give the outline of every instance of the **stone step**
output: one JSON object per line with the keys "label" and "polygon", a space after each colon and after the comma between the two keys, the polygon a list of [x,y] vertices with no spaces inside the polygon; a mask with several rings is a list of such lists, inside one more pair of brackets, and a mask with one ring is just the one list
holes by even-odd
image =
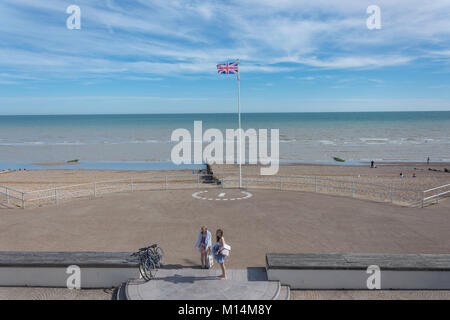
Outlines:
{"label": "stone step", "polygon": [[125,282],[118,287],[116,289],[113,293],[112,299],[115,300],[128,300],[126,294],[126,287],[127,283]]}
{"label": "stone step", "polygon": [[147,282],[140,280],[133,280],[128,282],[117,290],[116,296],[118,299],[139,300],[273,300],[277,299],[281,300],[288,299],[290,294],[288,287],[281,288],[279,281],[268,281],[264,268],[233,269],[227,271],[227,280],[219,280],[220,270],[207,270],[188,268],[182,268],[180,269],[159,269],[155,278]]}
{"label": "stone step", "polygon": [[288,286],[280,286],[280,291],[278,295],[275,300],[290,300],[290,287]]}

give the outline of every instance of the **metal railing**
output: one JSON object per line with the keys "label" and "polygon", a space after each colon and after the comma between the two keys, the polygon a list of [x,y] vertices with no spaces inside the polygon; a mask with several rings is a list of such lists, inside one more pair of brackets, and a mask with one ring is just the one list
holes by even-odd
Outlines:
{"label": "metal railing", "polygon": [[41,205],[51,203],[59,204],[59,202],[71,199],[87,197],[94,198],[101,195],[113,193],[126,192],[160,190],[169,190],[198,188],[202,183],[202,187],[209,186],[214,186],[213,176],[206,174],[192,174],[190,175],[170,175],[121,179],[94,182],[84,183],[66,186],[62,186],[46,189],[24,192],[8,187],[0,186],[0,199],[5,200],[9,204],[24,208],[30,204]]}
{"label": "metal railing", "polygon": [[8,204],[15,204],[18,206],[25,207],[25,192],[17,190],[13,188],[6,186],[0,186],[0,200],[4,200]]}
{"label": "metal railing", "polygon": [[[121,179],[85,183],[73,185],[56,187],[48,189],[25,192],[5,186],[0,186],[0,200],[4,200],[8,203],[23,208],[29,205],[41,205],[51,203],[57,204],[62,201],[77,198],[89,197],[94,198],[101,195],[120,192],[125,192],[161,190],[189,189],[203,187],[239,188],[239,178],[232,174],[222,175],[192,174],[190,175],[170,175]],[[438,203],[441,199],[450,195],[450,184],[422,191],[370,183],[313,176],[243,176],[242,187],[248,189],[262,189],[310,192],[346,196],[382,202],[388,202],[399,205],[423,207],[433,203]],[[215,177],[221,183],[215,183]]]}
{"label": "metal railing", "polygon": [[435,203],[437,204],[442,199],[450,196],[450,184],[446,184],[446,185],[441,186],[426,190],[422,191],[422,201],[421,205],[423,208],[423,206]]}
{"label": "metal railing", "polygon": [[[313,176],[269,176],[265,177],[259,176],[254,177],[250,176],[243,177],[243,188],[274,189],[292,191],[301,191],[328,194],[338,195],[383,202],[388,202],[400,205],[413,206],[420,206],[422,202],[423,191],[376,184],[348,180],[344,180]],[[224,176],[219,176],[223,187],[238,187],[239,180],[233,175],[228,175]]]}

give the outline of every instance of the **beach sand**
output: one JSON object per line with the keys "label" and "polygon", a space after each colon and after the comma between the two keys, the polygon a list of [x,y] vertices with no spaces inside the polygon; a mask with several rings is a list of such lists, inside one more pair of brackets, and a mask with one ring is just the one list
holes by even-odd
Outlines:
{"label": "beach sand", "polygon": [[[261,188],[323,193],[391,203],[403,206],[414,206],[421,205],[421,198],[433,195],[433,193],[422,194],[422,191],[450,183],[449,163],[383,163],[374,168],[367,166],[293,164],[280,166],[278,174],[273,176],[260,176],[261,165],[243,165],[243,186],[250,189]],[[0,186],[7,186],[11,188],[9,207],[22,207],[22,194],[13,189],[29,193],[24,196],[26,207],[35,207],[87,197],[92,197],[112,193],[136,191],[188,188],[197,188],[199,180],[192,170],[154,171],[83,170],[61,170],[55,167],[51,170],[30,170],[14,171],[0,174]],[[225,188],[238,187],[238,165],[212,165],[214,175],[220,179]],[[1,199],[5,200],[5,188],[1,188],[3,194]],[[213,184],[205,187],[214,187]],[[59,188],[58,192],[53,188]],[[0,206],[6,206],[3,202]]]}
{"label": "beach sand", "polygon": [[[450,163],[432,163],[428,165],[424,163],[383,163],[374,168],[367,166],[330,165],[321,165],[299,164],[281,165],[277,176],[313,176],[343,180],[386,185],[415,190],[423,190],[450,183],[450,172],[444,172],[445,168],[450,171]],[[193,170],[163,171],[126,171],[104,170],[27,170],[7,172],[0,174],[0,185],[11,187],[23,191],[41,190],[70,185],[120,179],[160,177],[166,175],[191,175]],[[212,165],[214,174],[229,177],[238,175],[238,165]],[[257,165],[243,165],[243,175],[259,175],[261,166]],[[404,178],[399,178],[402,171]],[[412,177],[415,172],[416,178]]]}
{"label": "beach sand", "polygon": [[[445,168],[450,171],[450,163],[431,163],[429,164],[417,162],[385,162],[383,163],[375,163],[376,168],[370,168],[369,163],[365,166],[339,165],[286,164],[281,165],[277,174],[279,176],[314,176],[333,179],[378,184],[416,190],[424,190],[450,183],[450,172],[444,172]],[[215,174],[227,176],[231,175],[238,175],[238,165],[211,165]],[[261,165],[243,165],[242,168],[243,175],[260,175]],[[400,178],[400,173],[403,173],[404,178]],[[412,178],[414,173],[417,178]]]}
{"label": "beach sand", "polygon": [[141,179],[156,177],[161,177],[167,175],[173,176],[182,175],[192,175],[192,170],[153,171],[133,171],[111,170],[68,170],[50,169],[48,170],[34,170],[16,171],[0,174],[0,185],[7,186],[25,192],[37,190],[42,190],[65,186],[87,183],[134,178],[135,177]]}

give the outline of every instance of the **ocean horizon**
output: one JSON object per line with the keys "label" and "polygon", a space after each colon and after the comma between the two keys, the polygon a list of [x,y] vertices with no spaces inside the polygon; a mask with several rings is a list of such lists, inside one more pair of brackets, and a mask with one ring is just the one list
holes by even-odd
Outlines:
{"label": "ocean horizon", "polygon": [[[169,162],[171,149],[177,143],[170,141],[172,131],[178,128],[186,128],[192,133],[194,121],[203,121],[203,129],[216,128],[223,131],[237,127],[237,113],[186,113],[184,114],[108,114],[80,115],[8,115],[0,116],[0,163],[42,163],[67,161],[77,159],[84,163],[103,162]],[[245,113],[241,115],[243,129],[280,129],[280,162],[332,163],[334,157],[339,157],[350,163],[370,161],[425,161],[427,157],[436,162],[450,162],[450,111],[402,111],[398,112],[320,112],[284,113]]]}

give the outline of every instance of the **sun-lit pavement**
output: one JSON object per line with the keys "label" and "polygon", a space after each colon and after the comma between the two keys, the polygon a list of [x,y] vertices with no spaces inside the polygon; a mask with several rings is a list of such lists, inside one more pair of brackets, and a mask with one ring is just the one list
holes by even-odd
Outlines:
{"label": "sun-lit pavement", "polygon": [[450,291],[435,291],[419,290],[415,291],[383,290],[359,291],[355,290],[350,291],[348,290],[304,290],[306,291],[298,290],[291,290],[291,299],[296,300],[423,300],[421,299],[430,300],[450,300]]}
{"label": "sun-lit pavement", "polygon": [[[152,243],[158,243],[166,250],[166,263],[173,267],[196,266],[199,262],[199,254],[193,247],[201,225],[207,225],[213,233],[216,228],[224,229],[226,239],[232,246],[232,253],[226,264],[231,268],[240,268],[264,266],[266,252],[285,252],[290,253],[307,252],[416,253],[449,253],[450,244],[449,215],[450,201],[445,201],[438,205],[422,209],[401,207],[361,200],[308,193],[249,190],[252,196],[242,200],[204,200],[193,197],[201,189],[126,193],[103,196],[92,200],[83,199],[57,205],[33,209],[0,209],[0,251],[131,251]],[[450,299],[450,291],[296,291],[291,291],[291,299]],[[71,290],[60,288],[0,288],[0,299],[111,299],[112,290]],[[237,198],[241,193],[238,189],[208,190],[208,196],[214,199]]]}
{"label": "sun-lit pavement", "polygon": [[[315,291],[309,290],[302,291],[298,290],[291,290],[291,300],[381,300],[434,299],[450,300],[450,291],[387,291],[383,290],[377,291],[351,291],[341,290],[329,291],[319,290]],[[81,290],[72,290],[61,288],[23,288],[19,287],[3,288],[0,287],[0,300],[110,300],[112,297],[113,289]]]}
{"label": "sun-lit pavement", "polygon": [[0,300],[111,300],[113,291],[113,289],[80,290],[71,290],[64,288],[42,288],[20,287],[0,287]]}
{"label": "sun-lit pavement", "polygon": [[[196,199],[192,195],[201,189],[141,192],[108,195],[93,199],[76,200],[58,205],[32,209],[0,209],[0,251],[133,251],[141,247],[154,243],[160,244],[166,252],[167,263],[192,267],[199,263],[199,255],[194,246],[201,225],[206,225],[214,233],[216,228],[223,228],[226,239],[233,249],[227,264],[232,268],[241,268],[265,265],[265,254],[269,252],[289,253],[310,252],[324,253],[329,252],[360,253],[449,253],[450,244],[449,209],[450,201],[445,201],[438,205],[427,208],[408,208],[361,200],[310,193],[249,190],[253,196],[246,199],[231,201],[216,200],[212,201]],[[238,197],[240,190],[217,189],[208,191],[211,198]]]}

